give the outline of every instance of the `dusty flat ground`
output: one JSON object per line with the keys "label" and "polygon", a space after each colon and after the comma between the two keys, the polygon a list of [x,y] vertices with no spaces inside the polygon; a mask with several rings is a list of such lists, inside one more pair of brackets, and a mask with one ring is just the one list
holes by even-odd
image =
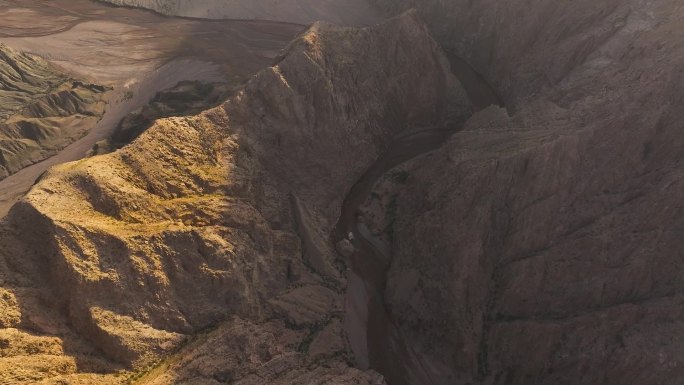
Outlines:
{"label": "dusty flat ground", "polygon": [[117,82],[138,76],[140,72],[154,69],[175,58],[183,57],[220,63],[224,70],[235,78],[242,78],[269,64],[274,56],[303,28],[298,25],[270,22],[248,21],[209,21],[169,18],[141,10],[110,7],[93,1],[81,0],[9,0],[0,4],[0,40],[12,47],[33,52],[80,74],[91,75],[101,82]]}
{"label": "dusty flat ground", "polygon": [[209,21],[169,18],[145,10],[110,7],[97,2],[85,0],[10,0],[0,2],[0,41],[16,49],[33,53],[45,58],[81,78],[96,79],[99,83],[115,87],[105,115],[88,134],[53,157],[29,167],[0,182],[0,217],[4,216],[16,200],[24,194],[41,174],[54,165],[82,158],[95,143],[108,137],[118,123],[127,113],[144,105],[159,91],[173,86],[182,80],[223,81],[238,85],[260,69],[271,64],[282,48],[303,29],[300,25],[270,22],[248,21]]}
{"label": "dusty flat ground", "polygon": [[148,8],[164,14],[198,18],[219,19],[251,19],[281,21],[307,24],[316,21],[321,20],[344,25],[366,25],[375,23],[381,19],[378,13],[367,0],[102,0],[110,3],[129,6]]}

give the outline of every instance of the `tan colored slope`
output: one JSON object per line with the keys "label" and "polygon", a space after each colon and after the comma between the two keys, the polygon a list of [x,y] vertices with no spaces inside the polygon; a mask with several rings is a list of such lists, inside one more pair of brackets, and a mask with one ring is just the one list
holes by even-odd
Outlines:
{"label": "tan colored slope", "polygon": [[2,93],[0,97],[0,118],[6,119],[12,114],[26,107],[38,96],[45,95],[57,88],[66,81],[66,76],[58,72],[44,60],[35,56],[19,53],[3,44],[0,47],[0,89]]}
{"label": "tan colored slope", "polygon": [[381,20],[376,10],[371,6],[367,0],[339,0],[335,1],[323,0],[103,0],[112,4],[145,8],[150,9],[165,15],[213,19],[230,19],[267,20],[303,24],[309,24],[316,21],[325,21],[345,25],[367,25]]}
{"label": "tan colored slope", "polygon": [[[161,357],[173,354],[145,383],[215,383],[228,380],[246,384],[261,383],[268,377],[275,383],[298,384],[303,382],[381,384],[377,375],[348,368],[349,357],[341,328],[343,282],[331,279],[329,270],[318,270],[301,256],[311,254],[297,232],[297,226],[315,227],[306,232],[320,246],[331,229],[346,191],[386,145],[387,140],[407,124],[438,124],[467,115],[469,106],[457,80],[452,76],[441,52],[415,14],[409,14],[372,29],[348,29],[317,23],[291,45],[276,66],[264,70],[222,106],[193,117],[162,119],[129,145],[114,153],[54,167],[10,213],[4,241],[3,260],[26,279],[3,284],[16,295],[22,321],[16,326],[47,335],[58,335],[80,365],[65,369],[64,376],[78,378],[76,373],[110,372],[122,367],[144,368]],[[186,345],[185,339],[207,328],[216,330],[218,341],[237,339],[241,346],[255,346],[253,353],[213,345],[216,341]],[[291,204],[293,194],[306,206],[307,220],[298,226]],[[321,250],[326,266],[336,266],[334,252],[329,248]],[[36,297],[44,299],[42,306],[26,306]],[[86,355],[87,347],[97,348],[101,354]],[[22,320],[39,318],[42,322],[26,323]]]}
{"label": "tan colored slope", "polygon": [[104,95],[106,88],[96,85],[87,84],[73,79],[58,68],[37,56],[18,52],[4,44],[0,44],[0,180],[24,167],[45,159],[87,133],[97,122],[104,112]]}
{"label": "tan colored slope", "polygon": [[153,124],[155,120],[166,117],[193,115],[220,104],[232,93],[233,89],[228,83],[208,83],[197,81],[183,81],[171,88],[157,93],[148,104],[127,114],[117,126],[110,138],[96,145],[93,153],[105,153],[129,143]]}

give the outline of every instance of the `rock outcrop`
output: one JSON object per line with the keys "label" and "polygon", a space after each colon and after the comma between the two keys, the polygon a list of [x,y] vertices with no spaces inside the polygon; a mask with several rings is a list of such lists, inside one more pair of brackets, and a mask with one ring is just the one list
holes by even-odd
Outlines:
{"label": "rock outcrop", "polygon": [[[540,1],[374,0],[375,5],[391,15],[414,5],[419,9],[375,27],[356,29],[317,23],[291,44],[273,66],[262,71],[224,104],[192,116],[161,119],[120,150],[51,169],[12,211],[0,230],[0,377],[14,383],[72,383],[221,384],[384,384],[381,374],[352,367],[351,362],[384,370],[406,364],[413,368],[388,374],[389,385],[408,383],[503,385],[681,384],[684,377],[683,206],[684,190],[681,93],[684,41],[676,38],[684,19],[684,10],[675,0]],[[357,234],[332,231],[349,190],[365,175],[378,176],[377,160],[400,131],[402,146],[421,131],[461,127],[438,149],[428,136],[423,146],[433,150],[384,174],[359,212],[345,211],[340,223],[354,222]],[[205,17],[207,2],[165,2],[135,2],[168,14]],[[367,248],[389,260],[359,262],[372,265],[375,282],[364,282],[338,255],[355,260]],[[343,299],[346,282],[354,282],[351,295]],[[251,2],[251,12],[261,11],[262,2]],[[399,147],[399,159],[415,153]],[[351,357],[350,350],[364,352],[365,357]],[[427,31],[448,51],[445,56]],[[51,111],[50,102],[33,110]]]}
{"label": "rock outcrop", "polygon": [[105,104],[102,100],[107,89],[97,85],[87,84],[71,78],[44,60],[36,56],[18,52],[0,43],[0,180],[27,166],[49,157],[86,133],[98,120],[104,112]]}
{"label": "rock outcrop", "polygon": [[[335,384],[383,384],[379,375],[352,368],[341,326],[344,276],[332,247],[319,239],[330,234],[346,192],[399,130],[415,124],[441,124],[467,117],[471,108],[445,57],[414,12],[372,28],[352,29],[317,23],[292,43],[275,65],[264,70],[221,106],[194,116],[161,119],[130,144],[112,153],[54,167],[9,214],[2,243],[13,246],[0,251],[12,279],[3,284],[8,293],[6,304],[20,314],[5,321],[19,329],[60,338],[69,362],[58,374],[33,374],[37,379],[83,381],[82,373],[145,368],[162,357],[170,357],[144,376],[145,383],[188,383],[291,384],[312,382]],[[203,339],[201,332],[210,329],[210,338]],[[313,253],[321,264],[310,264]]]}
{"label": "rock outcrop", "polygon": [[[392,239],[394,256],[384,296],[396,325],[435,370],[435,383],[452,384],[680,384],[684,376],[683,312],[682,235],[682,115],[681,68],[684,63],[684,43],[671,34],[681,30],[682,8],[673,1],[534,2],[525,0],[504,1],[415,1],[437,38],[451,52],[467,60],[495,87],[507,104],[508,111],[490,107],[476,116],[439,151],[395,170],[404,176],[400,184],[382,183],[365,211],[373,229]],[[388,10],[402,2],[385,1]]]}
{"label": "rock outcrop", "polygon": [[208,83],[197,81],[183,81],[169,89],[158,92],[149,103],[127,114],[119,123],[110,138],[102,142],[96,144],[93,153],[100,154],[122,147],[132,141],[159,119],[168,117],[194,115],[220,104],[227,99],[233,89],[228,83]]}

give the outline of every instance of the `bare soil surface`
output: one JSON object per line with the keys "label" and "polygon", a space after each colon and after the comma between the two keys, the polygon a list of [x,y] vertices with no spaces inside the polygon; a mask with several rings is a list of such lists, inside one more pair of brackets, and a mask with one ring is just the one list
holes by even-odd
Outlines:
{"label": "bare soil surface", "polygon": [[116,83],[134,80],[147,71],[153,70],[165,63],[178,58],[190,58],[218,63],[234,80],[243,79],[269,64],[278,53],[303,27],[295,24],[255,21],[213,21],[170,18],[142,10],[111,7],[89,0],[31,0],[23,1],[11,0],[0,4],[0,40],[13,48],[33,52],[82,75],[91,75],[99,81]]}
{"label": "bare soil surface", "polygon": [[252,19],[281,21],[307,24],[316,21],[326,21],[344,25],[363,25],[375,23],[380,20],[378,12],[371,6],[367,0],[102,0],[113,4],[151,9],[166,15],[213,19]]}

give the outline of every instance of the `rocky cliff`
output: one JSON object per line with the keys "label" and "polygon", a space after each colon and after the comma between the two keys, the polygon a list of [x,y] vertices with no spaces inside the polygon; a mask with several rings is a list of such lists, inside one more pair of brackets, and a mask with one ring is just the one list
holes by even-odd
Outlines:
{"label": "rocky cliff", "polygon": [[0,180],[22,168],[48,157],[86,133],[104,113],[103,98],[106,88],[75,80],[39,57],[16,51],[0,43]]}
{"label": "rocky cliff", "polygon": [[684,377],[682,248],[682,163],[684,148],[681,138],[681,68],[684,58],[684,42],[673,37],[681,28],[684,13],[675,1],[572,1],[455,1],[378,2],[389,11],[416,5],[439,41],[453,54],[465,59],[491,83],[506,103],[507,109],[491,107],[475,115],[442,149],[393,171],[402,178],[385,178],[365,207],[366,219],[375,232],[392,241],[393,259],[384,296],[394,322],[435,370],[434,383],[453,384],[680,384]]}
{"label": "rocky cliff", "polygon": [[[52,168],[10,213],[3,232],[4,311],[9,349],[3,350],[4,364],[23,360],[25,371],[13,378],[16,382],[57,381],[112,383],[124,380],[128,369],[139,370],[131,380],[158,384],[179,383],[297,384],[310,382],[336,384],[382,384],[377,373],[352,368],[341,323],[346,272],[335,256],[328,239],[346,192],[398,131],[415,124],[437,124],[464,119],[471,108],[457,79],[450,73],[448,62],[417,16],[410,13],[373,28],[353,29],[318,23],[293,42],[274,66],[264,70],[221,106],[194,116],[162,119],[120,151]],[[26,342],[45,338],[34,355]],[[119,377],[101,374],[121,371]]]}
{"label": "rocky cliff", "polygon": [[[351,29],[317,23],[295,40],[271,68],[263,70],[224,104],[196,115],[158,120],[130,144],[113,153],[59,166],[46,174],[0,227],[0,377],[12,383],[28,383],[263,384],[381,384],[386,380],[368,366],[383,371],[389,384],[563,385],[680,384],[684,378],[682,236],[684,145],[681,140],[683,40],[679,39],[684,14],[677,1],[470,1],[450,0],[402,1],[374,0],[388,15],[416,5],[427,25],[413,12],[373,28]],[[413,140],[428,152],[383,174],[386,167],[414,156]],[[351,235],[335,228],[335,222],[359,230]],[[431,140],[445,137],[455,131],[440,148]],[[373,275],[358,277],[365,263]],[[357,197],[368,198],[356,212]],[[445,56],[428,29],[448,52]],[[373,187],[358,182],[378,179]],[[386,255],[387,260],[358,259]]]}

